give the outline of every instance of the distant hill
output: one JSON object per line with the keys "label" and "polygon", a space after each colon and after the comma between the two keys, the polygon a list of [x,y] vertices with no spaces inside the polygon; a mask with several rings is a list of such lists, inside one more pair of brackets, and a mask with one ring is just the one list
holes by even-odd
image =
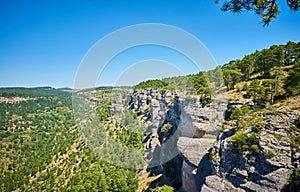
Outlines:
{"label": "distant hill", "polygon": [[72,91],[74,89],[67,87],[63,87],[61,88],[57,88],[57,90],[66,91]]}
{"label": "distant hill", "polygon": [[69,88],[56,89],[52,87],[36,87],[32,88],[18,87],[6,87],[4,88],[0,88],[0,96],[5,97],[17,97],[15,96],[24,97],[36,97],[45,96],[60,95],[71,94],[65,91],[67,90],[72,90]]}

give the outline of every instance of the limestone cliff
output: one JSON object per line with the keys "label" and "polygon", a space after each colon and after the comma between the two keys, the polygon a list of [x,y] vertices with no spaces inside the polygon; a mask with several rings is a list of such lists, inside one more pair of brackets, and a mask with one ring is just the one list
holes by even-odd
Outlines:
{"label": "limestone cliff", "polygon": [[[181,185],[180,190],[188,192],[205,191],[276,191],[289,190],[288,185],[295,170],[299,165],[300,153],[295,149],[292,137],[300,135],[299,129],[291,129],[298,126],[296,120],[299,116],[299,110],[290,111],[271,109],[264,105],[252,102],[247,103],[236,101],[228,104],[223,102],[214,102],[206,106],[202,105],[196,96],[192,100],[180,94],[175,94],[169,91],[153,90],[139,90],[132,93],[128,105],[130,109],[135,111],[145,122],[149,122],[148,128],[145,132],[146,152],[148,157],[151,161],[150,167],[157,167],[156,171],[162,171],[166,162],[173,158],[177,158],[173,173],[181,176]],[[251,113],[247,114],[245,118],[237,121],[226,121],[221,130],[223,119],[229,117],[234,110],[245,105],[249,106]],[[239,134],[244,135],[246,144],[240,145],[232,140]],[[168,123],[172,124],[172,128],[166,137],[162,132],[162,127]],[[242,127],[242,122],[246,122],[247,126]],[[239,128],[234,123],[240,123]],[[180,157],[175,155],[180,152]]]}
{"label": "limestone cliff", "polygon": [[[299,115],[299,111],[289,112],[277,110],[267,109],[263,111],[259,110],[255,114],[261,118],[261,123],[251,124],[256,117],[253,115],[248,118],[248,124],[252,126],[246,126],[237,131],[235,126],[230,125],[217,137],[218,141],[209,152],[209,158],[206,159],[207,163],[199,164],[198,169],[199,173],[196,178],[199,181],[197,191],[279,191],[288,190],[287,186],[295,168],[299,167],[299,161],[295,162],[295,153],[291,145],[292,141],[292,134],[300,134],[296,131],[291,131],[291,127],[295,127],[295,121]],[[243,144],[241,150],[238,149],[239,145],[234,142],[236,137],[244,134],[247,143]]]}

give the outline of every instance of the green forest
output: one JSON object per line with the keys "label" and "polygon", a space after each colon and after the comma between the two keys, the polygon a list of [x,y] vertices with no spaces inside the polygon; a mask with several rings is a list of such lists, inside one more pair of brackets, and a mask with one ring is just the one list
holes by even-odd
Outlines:
{"label": "green forest", "polygon": [[[232,60],[222,66],[218,66],[214,69],[206,72],[200,72],[195,74],[184,76],[166,78],[159,80],[150,80],[142,82],[133,87],[136,89],[159,88],[173,90],[183,88],[192,90],[203,96],[210,96],[212,87],[222,88],[224,86],[226,87],[226,91],[237,89],[239,91],[246,91],[245,98],[250,98],[265,103],[273,103],[277,100],[283,99],[292,96],[300,95],[300,78],[299,74],[300,70],[300,42],[297,43],[289,41],[284,45],[273,45],[268,48],[262,50],[258,50],[251,54],[247,55],[240,59]],[[243,86],[241,88],[236,86],[242,81]]]}
{"label": "green forest", "polygon": [[134,191],[137,187],[139,181],[135,178],[136,170],[130,170],[114,166],[96,157],[94,153],[90,150],[80,138],[75,123],[71,108],[72,106],[71,94],[67,93],[62,94],[59,90],[49,92],[48,88],[18,89],[6,88],[0,90],[2,96],[11,97],[38,97],[38,100],[31,100],[13,103],[0,103],[0,142],[1,168],[0,191],[11,191],[15,190],[28,191],[125,191]]}

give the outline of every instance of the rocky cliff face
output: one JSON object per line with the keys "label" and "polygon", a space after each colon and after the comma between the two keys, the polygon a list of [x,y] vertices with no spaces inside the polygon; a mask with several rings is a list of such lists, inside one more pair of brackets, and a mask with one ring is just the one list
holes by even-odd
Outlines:
{"label": "rocky cliff face", "polygon": [[210,105],[212,106],[202,108],[201,104],[197,102],[193,103],[185,102],[182,106],[182,112],[180,117],[180,121],[179,128],[181,130],[182,134],[178,141],[177,146],[184,160],[182,168],[182,189],[186,191],[198,191],[198,185],[199,181],[196,175],[203,174],[207,174],[203,172],[201,174],[198,169],[199,166],[203,160],[207,159],[207,154],[213,145],[217,140],[218,132],[216,128],[221,125],[224,118],[224,113],[226,106],[224,103],[217,103]]}
{"label": "rocky cliff face", "polygon": [[[177,163],[173,170],[173,174],[181,175],[181,189],[186,192],[203,191],[282,191],[286,186],[295,168],[299,166],[299,159],[300,155],[292,149],[291,136],[293,134],[299,135],[299,132],[291,132],[291,127],[295,126],[295,121],[299,115],[299,113],[267,110],[258,113],[262,119],[259,126],[256,123],[239,131],[231,124],[225,128],[222,132],[216,130],[223,124],[222,120],[228,115],[227,111],[233,112],[237,108],[241,107],[244,103],[240,102],[232,102],[228,104],[223,102],[214,103],[204,107],[200,104],[198,98],[188,99],[183,95],[178,94],[176,95],[171,92],[165,91],[147,90],[149,91],[137,91],[132,94],[128,105],[130,109],[136,111],[138,115],[143,117],[144,121],[148,121],[149,125],[146,134],[147,157],[153,162],[149,165],[153,167],[160,164],[158,170],[162,171],[166,162],[173,158],[177,158]],[[243,132],[249,140],[244,145],[249,145],[247,150],[245,146],[239,151],[237,144],[232,142],[232,136],[238,132]],[[166,139],[162,133],[162,127],[168,123],[172,124],[172,128]],[[261,106],[254,103],[246,103],[251,107],[265,108],[267,106]],[[249,144],[250,138],[256,141],[256,146]],[[176,156],[177,153],[181,153],[180,157]],[[251,116],[248,121],[252,121]]]}
{"label": "rocky cliff face", "polygon": [[254,152],[250,150],[244,150],[241,152],[237,152],[237,147],[232,141],[232,136],[234,132],[232,128],[227,129],[218,136],[218,141],[214,146],[210,152],[210,159],[208,159],[212,167],[208,168],[200,165],[197,169],[202,170],[210,171],[208,176],[199,175],[200,180],[199,187],[199,191],[218,191],[222,190],[229,191],[281,191],[285,189],[287,185],[295,167],[299,167],[299,162],[296,163],[293,159],[291,144],[291,127],[294,126],[294,121],[299,114],[276,111],[274,113],[270,112],[266,112],[266,114],[260,114],[263,118],[262,122],[262,127],[258,128],[259,127],[251,126],[241,132],[245,133],[249,138],[255,134],[258,148]]}
{"label": "rocky cliff face", "polygon": [[[207,154],[209,150],[217,140],[217,133],[216,128],[221,125],[223,119],[226,106],[224,103],[216,103],[204,108],[196,96],[187,99],[184,94],[175,94],[168,91],[146,90],[136,90],[130,97],[128,105],[130,109],[134,111],[146,121],[150,122],[146,133],[146,154],[150,162],[149,168],[158,166],[158,171],[164,170],[164,164],[171,160],[175,163],[176,167],[173,167],[173,174],[182,175],[181,180],[183,190],[188,191],[198,191],[198,182],[195,175],[199,174],[198,167],[200,162]],[[162,127],[168,123],[172,125],[172,128],[166,139],[162,133]]]}
{"label": "rocky cliff face", "polygon": [[[176,146],[177,141],[181,131],[177,130],[180,118],[179,117],[181,112],[180,108],[180,104],[179,97],[169,91],[159,90],[135,90],[130,97],[128,105],[130,109],[134,111],[139,117],[142,122],[146,125],[147,129],[144,134],[146,135],[145,141],[146,143],[146,155],[150,162],[149,167],[152,168],[158,166],[160,171],[163,169],[162,165],[177,156],[178,152]],[[170,124],[172,127],[168,134],[167,139],[161,132],[161,128],[166,124]]]}

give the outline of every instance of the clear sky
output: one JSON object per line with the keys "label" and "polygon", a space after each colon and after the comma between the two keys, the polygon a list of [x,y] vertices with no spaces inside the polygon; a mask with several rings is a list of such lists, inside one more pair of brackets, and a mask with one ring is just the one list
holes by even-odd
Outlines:
{"label": "clear sky", "polygon": [[[274,44],[283,44],[289,41],[300,41],[300,12],[293,13],[289,10],[284,2],[280,4],[281,13],[269,26],[263,27],[259,17],[253,13],[234,14],[220,11],[221,4],[215,4],[213,0],[86,0],[34,0],[0,0],[0,86],[34,86],[73,87],[75,76],[80,63],[87,52],[97,41],[115,30],[131,25],[145,23],[161,23],[176,26],[196,36],[209,50],[214,57],[217,63],[221,65],[233,59],[239,59],[245,55],[270,46]],[[142,62],[151,59],[164,61],[159,63],[178,63],[178,67],[183,74],[190,73],[196,73],[197,69],[185,64],[185,58],[169,50],[163,50],[158,47],[146,46],[127,51],[117,56],[106,69],[106,73],[100,76],[99,84],[107,85],[112,84],[117,80],[112,76],[120,77],[119,63],[124,63],[122,67],[130,69],[131,64],[144,65],[151,65],[151,62]]]}

